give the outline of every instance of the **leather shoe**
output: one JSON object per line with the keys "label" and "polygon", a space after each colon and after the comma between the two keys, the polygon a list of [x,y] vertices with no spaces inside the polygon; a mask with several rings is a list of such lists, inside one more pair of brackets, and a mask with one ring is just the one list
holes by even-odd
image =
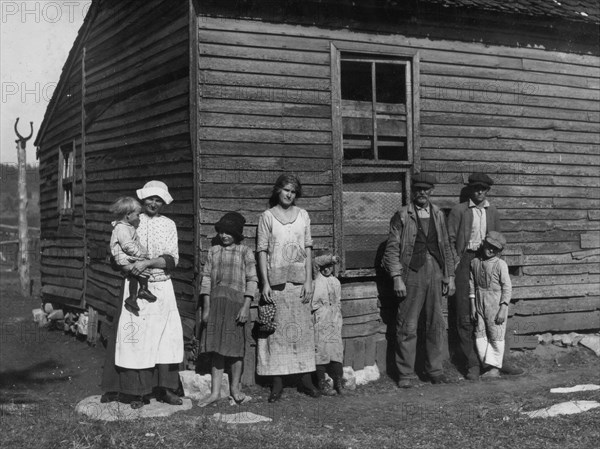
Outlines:
{"label": "leather shoe", "polygon": [[158,402],[161,402],[166,403],[172,405],[182,405],[183,403],[182,399],[176,395],[176,394],[171,391],[167,389],[163,389],[162,393],[157,396],[156,398]]}
{"label": "leather shoe", "polygon": [[445,384],[450,383],[450,381],[448,377],[446,375],[442,374],[437,376],[432,376],[430,379],[432,384]]}
{"label": "leather shoe", "polygon": [[153,302],[157,300],[157,297],[148,290],[143,288],[140,288],[137,296],[138,298],[147,300],[149,302]]}
{"label": "leather shoe", "polygon": [[134,399],[130,402],[130,407],[133,409],[138,409],[143,407],[145,403],[145,402],[142,397],[136,397],[138,398]]}
{"label": "leather shoe", "polygon": [[117,401],[119,400],[119,392],[107,392],[103,394],[102,395],[100,401],[102,403],[107,403]]}
{"label": "leather shoe", "polygon": [[406,378],[404,379],[400,379],[397,384],[398,388],[409,389],[407,388],[412,388],[416,386],[416,379]]}
{"label": "leather shoe", "polygon": [[140,311],[140,307],[138,305],[136,301],[136,298],[129,296],[125,301],[125,307],[129,312],[133,313],[138,312]]}
{"label": "leather shoe", "polygon": [[507,364],[505,364],[501,369],[500,367],[500,371],[502,374],[511,375],[520,375],[524,373],[524,370],[521,368]]}

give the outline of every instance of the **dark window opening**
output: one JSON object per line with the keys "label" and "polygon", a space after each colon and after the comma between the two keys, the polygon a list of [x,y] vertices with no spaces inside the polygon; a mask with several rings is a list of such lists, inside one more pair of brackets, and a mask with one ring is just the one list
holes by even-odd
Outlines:
{"label": "dark window opening", "polygon": [[73,208],[73,195],[75,180],[75,159],[74,144],[68,144],[60,147],[59,154],[59,184],[58,193],[59,211],[62,213],[70,212]]}

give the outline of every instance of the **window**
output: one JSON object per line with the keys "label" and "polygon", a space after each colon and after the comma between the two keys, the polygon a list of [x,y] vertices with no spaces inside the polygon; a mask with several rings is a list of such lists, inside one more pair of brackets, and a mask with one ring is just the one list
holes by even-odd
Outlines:
{"label": "window", "polygon": [[410,101],[411,93],[407,88],[410,78],[410,64],[405,61],[361,58],[357,55],[341,56],[341,109],[343,132],[343,160],[362,159],[372,161],[409,161],[410,134],[409,130],[411,123],[406,119],[410,114]]}
{"label": "window", "polygon": [[335,165],[339,171],[335,178],[335,208],[334,239],[336,252],[342,256],[341,275],[346,277],[375,275],[387,237],[391,217],[402,205],[406,204],[410,195],[410,174],[418,160],[418,108],[416,102],[418,94],[418,61],[416,53],[395,55],[348,52],[333,46],[332,50],[333,90],[333,117]]}
{"label": "window", "polygon": [[75,181],[75,158],[74,143],[60,146],[59,153],[59,165],[58,188],[58,198],[59,212],[62,214],[71,213],[73,209],[73,197]]}

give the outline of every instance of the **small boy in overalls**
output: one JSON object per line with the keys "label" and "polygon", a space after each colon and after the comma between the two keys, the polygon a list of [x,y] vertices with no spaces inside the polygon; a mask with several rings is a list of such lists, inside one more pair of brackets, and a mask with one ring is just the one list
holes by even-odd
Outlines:
{"label": "small boy in overalls", "polygon": [[471,317],[475,324],[475,346],[480,361],[486,371],[480,377],[485,378],[494,378],[499,377],[505,348],[505,338],[508,309],[511,298],[512,287],[507,264],[498,257],[506,244],[506,239],[500,232],[490,231],[485,238],[480,255],[471,262],[470,281],[470,287]]}

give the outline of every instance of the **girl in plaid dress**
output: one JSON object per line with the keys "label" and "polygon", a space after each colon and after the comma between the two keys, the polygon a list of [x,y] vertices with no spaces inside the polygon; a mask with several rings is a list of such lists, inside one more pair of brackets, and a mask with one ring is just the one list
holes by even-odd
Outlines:
{"label": "girl in plaid dress", "polygon": [[200,295],[203,300],[202,317],[203,328],[202,351],[212,353],[211,384],[211,394],[199,402],[200,408],[219,400],[225,361],[231,362],[231,381],[230,386],[231,396],[238,405],[249,399],[241,391],[241,377],[245,345],[245,324],[248,320],[250,303],[257,289],[256,262],[252,251],[242,243],[245,218],[237,212],[228,212],[214,225],[218,233],[219,244],[211,247],[204,267]]}

